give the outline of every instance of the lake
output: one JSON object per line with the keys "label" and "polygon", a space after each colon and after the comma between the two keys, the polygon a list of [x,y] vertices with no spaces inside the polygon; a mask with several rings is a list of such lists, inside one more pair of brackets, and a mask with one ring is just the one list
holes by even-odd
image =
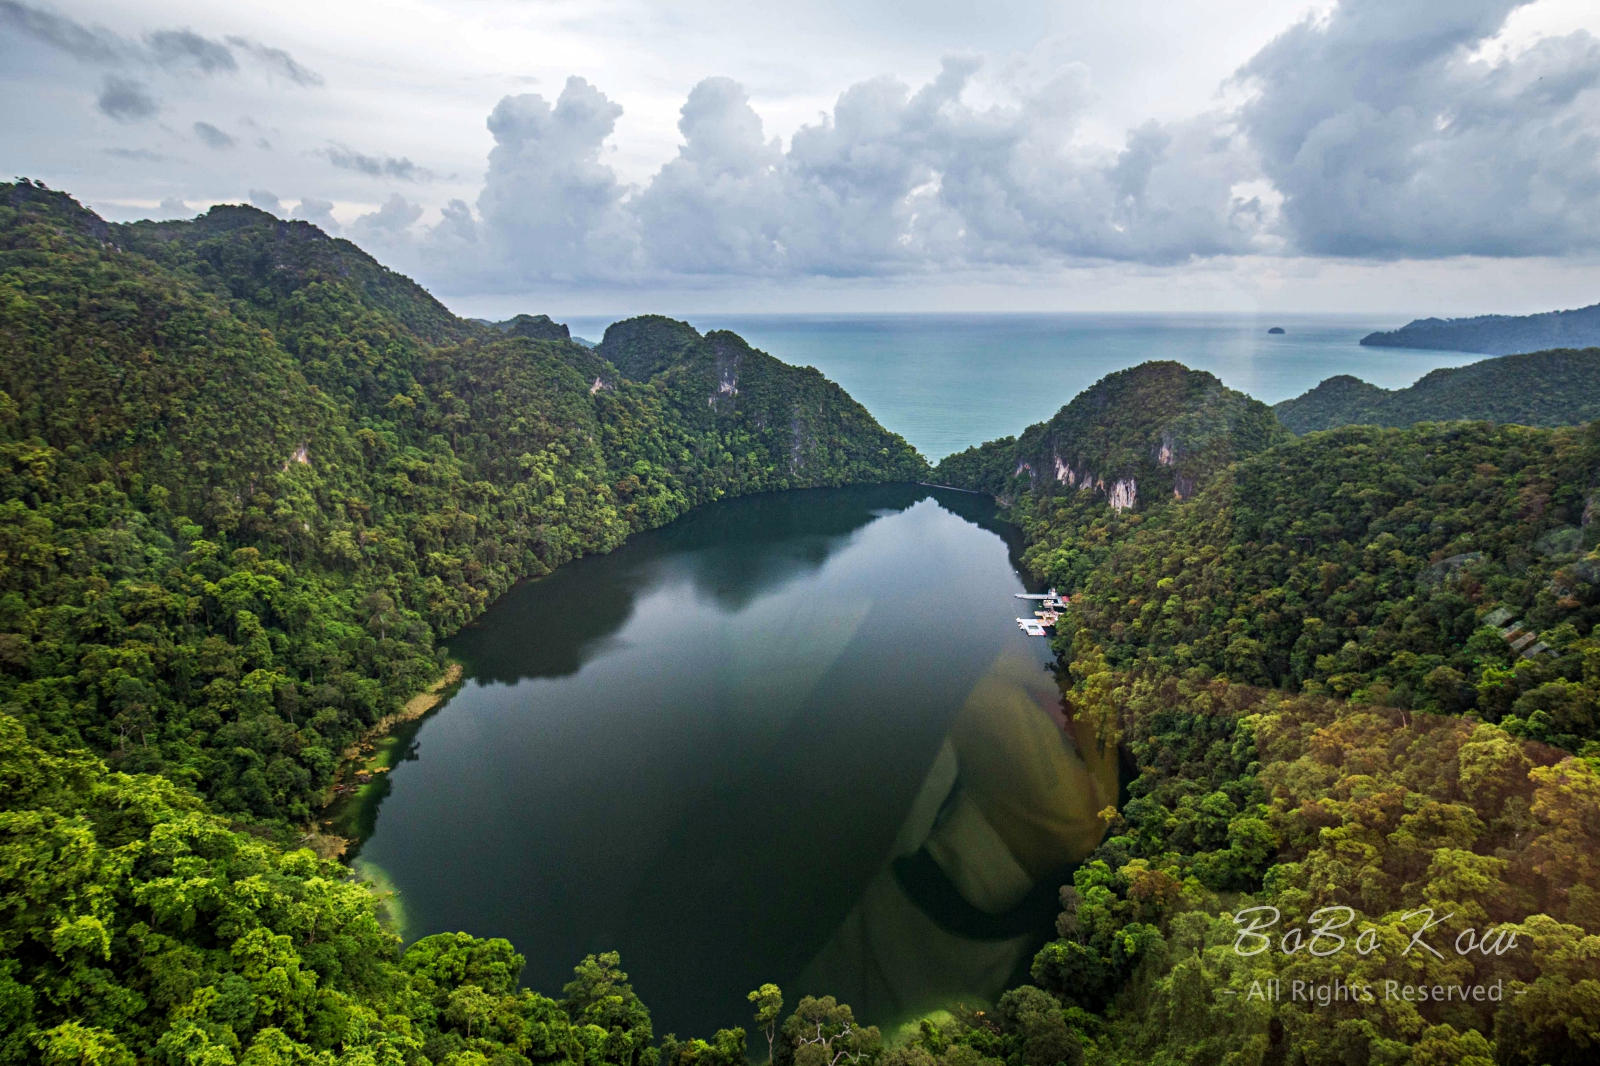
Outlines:
{"label": "lake", "polygon": [[1064,718],[1046,641],[1021,634],[1014,619],[1036,605],[1019,599],[1015,530],[995,521],[993,503],[975,494],[896,485],[769,494],[713,504],[604,556],[585,558],[515,589],[448,644],[466,675],[442,708],[394,737],[388,772],[341,813],[341,829],[363,833],[356,869],[397,893],[389,905],[407,940],[446,929],[509,937],[528,960],[524,983],[555,996],[585,953],[618,950],[660,1033],[701,1036],[749,1021],[744,994],[766,980],[780,983],[791,1006],[806,992],[836,994],[869,1022],[891,1025],[947,1003],[985,1004],[1020,973],[1054,925],[1058,887],[1101,836],[1096,813],[1117,800],[1117,754],[1101,750],[1081,724]]}
{"label": "lake", "polygon": [[[771,494],[717,504],[513,591],[449,643],[465,680],[438,711],[387,740],[381,757],[392,767],[338,814],[340,830],[363,839],[356,868],[395,893],[388,907],[408,939],[447,929],[509,937],[528,959],[525,982],[555,996],[583,954],[617,949],[661,1032],[700,1036],[746,1021],[745,991],[775,980],[794,1004],[804,992],[835,994],[871,1023],[891,1025],[950,1002],[982,1005],[1017,978],[1054,923],[1057,888],[1101,834],[1095,813],[1117,798],[1117,761],[1062,715],[1046,642],[1020,634],[1015,533],[980,496],[905,485]],[[1173,358],[1272,403],[1341,372],[1391,388],[1479,355],[1360,348],[1360,335],[1398,323],[1331,316],[897,315],[689,316],[698,329],[731,328],[783,360],[816,366],[932,459],[1043,420],[1103,374],[1153,358]],[[569,321],[577,335],[599,337],[608,319]]]}
{"label": "lake", "polygon": [[[684,315],[700,330],[731,329],[761,349],[791,364],[815,366],[866,406],[884,426],[902,435],[932,461],[975,444],[1018,433],[1030,424],[1048,419],[1074,396],[1108,373],[1154,359],[1170,359],[1217,375],[1225,384],[1271,404],[1300,395],[1329,377],[1346,373],[1385,388],[1406,387],[1433,369],[1480,361],[1482,354],[1360,347],[1359,339],[1372,331],[1403,326],[1405,319],[1362,315],[1104,314],[845,314],[728,315]],[[598,341],[612,318],[568,318],[572,333]],[[1281,336],[1266,333],[1274,325],[1286,329]]]}

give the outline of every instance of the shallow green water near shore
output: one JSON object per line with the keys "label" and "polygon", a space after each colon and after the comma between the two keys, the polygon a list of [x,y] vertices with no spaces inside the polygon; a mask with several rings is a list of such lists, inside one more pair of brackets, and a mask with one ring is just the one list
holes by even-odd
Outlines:
{"label": "shallow green water near shore", "polygon": [[[1040,884],[1045,906],[1006,905],[1005,927],[973,938],[918,932],[951,922],[925,892],[908,907],[884,864],[918,845],[939,808],[952,807],[951,728],[979,683],[1001,671],[1052,692],[1047,642],[1022,636],[1012,619],[1024,609],[1010,528],[994,520],[992,502],[979,496],[905,485],[769,494],[710,506],[605,556],[585,559],[511,592],[449,646],[466,667],[464,683],[440,709],[398,735],[394,770],[349,814],[366,832],[356,866],[394,889],[407,940],[446,929],[509,937],[528,959],[525,983],[555,995],[584,953],[618,949],[660,1032],[702,1036],[745,1021],[744,992],[764,981],[779,981],[793,1004],[807,990],[851,996],[869,1021],[891,1023],[943,996],[980,1001],[1051,926],[1053,884]],[[1014,727],[982,725],[1003,742]]]}

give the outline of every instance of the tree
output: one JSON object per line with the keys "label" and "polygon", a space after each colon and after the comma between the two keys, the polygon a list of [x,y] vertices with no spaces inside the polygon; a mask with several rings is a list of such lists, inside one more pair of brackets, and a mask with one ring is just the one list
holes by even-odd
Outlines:
{"label": "tree", "polygon": [[769,1047],[768,1063],[772,1061],[777,1022],[783,1006],[783,999],[779,987],[771,983],[766,983],[748,994],[747,1000],[756,1005],[755,1021],[758,1029],[766,1037]]}
{"label": "tree", "polygon": [[793,1049],[795,1066],[838,1066],[842,1062],[857,1064],[874,1056],[881,1045],[881,1035],[877,1027],[860,1027],[856,1025],[850,1006],[837,1003],[832,995],[819,998],[807,996],[800,1001],[795,1011],[784,1023],[783,1034]]}

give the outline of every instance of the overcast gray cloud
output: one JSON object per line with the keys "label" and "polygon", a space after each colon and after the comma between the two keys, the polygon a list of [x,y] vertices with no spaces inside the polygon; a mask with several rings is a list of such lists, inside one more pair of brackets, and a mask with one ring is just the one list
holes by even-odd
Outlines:
{"label": "overcast gray cloud", "polygon": [[110,147],[100,150],[105,154],[125,160],[154,163],[160,163],[170,161],[166,155],[147,148]]}
{"label": "overcast gray cloud", "polygon": [[418,182],[432,180],[432,172],[414,163],[408,158],[383,155],[369,155],[343,145],[335,144],[325,149],[326,156],[334,166],[375,177],[391,177],[410,182]]}
{"label": "overcast gray cloud", "polygon": [[322,86],[323,77],[296,62],[288,52],[239,36],[229,36],[225,42],[210,39],[188,29],[158,29],[146,34],[142,45],[101,26],[87,26],[67,16],[11,0],[0,0],[0,27],[56,49],[80,61],[101,66],[144,65],[177,71],[188,70],[208,75],[237,73],[239,66],[230,45],[252,56],[271,72],[282,75],[302,86]]}
{"label": "overcast gray cloud", "polygon": [[1275,40],[1245,66],[1240,74],[1258,93],[1242,111],[1241,122],[1260,155],[1264,173],[1284,196],[1283,214],[1296,248],[1312,254],[1369,256],[1534,255],[1593,250],[1600,244],[1600,42],[1585,32],[1545,38],[1519,56],[1494,64],[1474,56],[1475,47],[1498,31],[1509,13],[1530,0],[1458,0],[1448,5],[1396,4],[1390,0],[1344,0],[1324,19],[1309,18]]}
{"label": "overcast gray cloud", "polygon": [[142,83],[133,79],[109,73],[104,79],[96,103],[101,112],[119,122],[130,122],[148,118],[156,114],[159,109],[157,102]]}
{"label": "overcast gray cloud", "polygon": [[231,73],[238,69],[238,64],[230,50],[221,43],[207,39],[187,29],[179,30],[158,30],[148,35],[146,41],[153,59],[159,65],[172,68],[192,67],[206,74],[222,72]]}
{"label": "overcast gray cloud", "polygon": [[[826,115],[794,132],[788,147],[766,133],[741,84],[712,77],[696,84],[679,112],[680,149],[641,189],[625,188],[601,156],[622,109],[582,78],[571,79],[553,105],[537,94],[504,97],[487,121],[496,142],[474,220],[458,209],[410,247],[437,272],[459,271],[479,285],[516,286],[544,279],[619,281],[678,276],[865,277],[1004,267],[1034,268],[1100,262],[1164,265],[1250,254],[1405,257],[1549,255],[1600,249],[1600,43],[1584,32],[1543,39],[1518,54],[1490,61],[1476,52],[1526,0],[1467,0],[1449,7],[1389,0],[1346,0],[1280,34],[1237,72],[1244,103],[1130,130],[1118,151],[1078,137],[1090,94],[1082,66],[953,56],[933,80],[916,89],[887,76],[850,86]],[[387,246],[404,253],[397,213],[380,228]],[[457,264],[444,253],[485,242]],[[359,169],[385,174],[374,160]]]}
{"label": "overcast gray cloud", "polygon": [[301,65],[284,49],[269,46],[247,38],[229,35],[226,39],[227,43],[245,51],[259,61],[271,72],[283,76],[298,85],[308,87],[322,86],[325,80],[320,74]]}
{"label": "overcast gray cloud", "polygon": [[[301,194],[293,216],[342,230],[439,291],[463,296],[545,289],[684,292],[767,286],[772,292],[961,284],[1098,271],[1113,277],[1223,277],[1232,270],[1289,278],[1333,264],[1477,256],[1476,262],[1600,255],[1600,41],[1600,16],[1582,0],[1332,0],[1214,0],[1203,17],[1175,0],[1025,4],[994,12],[980,0],[942,0],[938,18],[903,0],[824,0],[819,7],[684,1],[669,19],[642,0],[584,0],[582,18],[514,0],[428,0],[370,40],[355,29],[384,13],[375,0],[354,0],[341,22],[305,0],[247,0],[212,15],[184,0],[113,9],[84,0],[0,0],[1,81],[56,87],[41,108],[0,118],[18,162],[126,218],[178,194],[208,204],[264,184]],[[320,86],[324,78],[260,38],[278,35],[296,52],[314,56],[334,84],[314,109],[268,82]],[[128,149],[107,149],[102,114],[128,124],[160,114]],[[186,138],[228,151],[182,149]],[[1469,267],[1511,277],[1509,265]]]}
{"label": "overcast gray cloud", "polygon": [[234,137],[210,123],[202,121],[198,121],[193,124],[193,131],[208,147],[218,150],[231,148],[235,143]]}
{"label": "overcast gray cloud", "polygon": [[82,61],[103,64],[118,64],[128,59],[129,43],[104,28],[83,26],[72,19],[10,0],[0,0],[0,23],[13,31],[54,47]]}

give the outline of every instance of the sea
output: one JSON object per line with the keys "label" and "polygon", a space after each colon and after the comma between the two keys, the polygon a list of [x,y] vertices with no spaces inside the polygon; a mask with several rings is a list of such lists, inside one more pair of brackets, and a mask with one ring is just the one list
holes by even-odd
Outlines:
{"label": "sea", "polygon": [[[1329,377],[1346,374],[1388,389],[1406,387],[1434,369],[1481,361],[1483,354],[1359,346],[1361,336],[1402,326],[1408,317],[1369,315],[1091,314],[920,314],[694,314],[681,316],[701,331],[727,329],[787,363],[814,366],[867,407],[882,425],[902,435],[932,461],[975,444],[1013,434],[1049,417],[1104,375],[1152,360],[1173,360],[1216,375],[1227,385],[1270,404],[1300,395]],[[573,334],[598,342],[612,317],[567,318]]]}

